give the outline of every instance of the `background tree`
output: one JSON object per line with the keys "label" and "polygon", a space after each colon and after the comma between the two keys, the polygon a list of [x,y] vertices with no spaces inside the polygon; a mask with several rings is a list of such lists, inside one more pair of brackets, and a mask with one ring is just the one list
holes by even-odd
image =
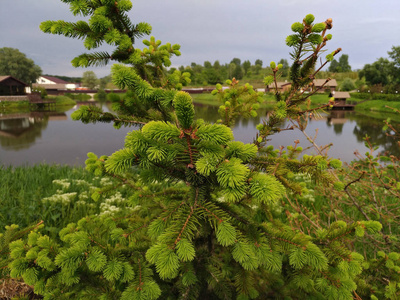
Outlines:
{"label": "background tree", "polygon": [[217,60],[216,60],[213,65],[213,68],[218,71],[221,69],[221,65],[219,61]]}
{"label": "background tree", "polygon": [[204,68],[209,69],[213,68],[212,67],[212,65],[210,61],[205,61],[203,64]]}
{"label": "background tree", "polygon": [[205,68],[203,72],[205,78],[208,84],[210,84],[214,85],[222,82],[222,79],[220,75],[219,71],[214,68]]}
{"label": "background tree", "polygon": [[247,60],[243,62],[242,66],[244,71],[244,75],[246,76],[251,67],[251,62],[248,60]]}
{"label": "background tree", "polygon": [[349,56],[345,54],[342,54],[339,58],[339,64],[340,72],[350,72],[351,70],[351,66],[349,64],[348,60]]}
{"label": "background tree", "polygon": [[392,75],[392,82],[395,84],[399,84],[400,82],[400,46],[393,46],[391,51],[388,52],[389,56],[393,61],[394,65],[393,64]]}
{"label": "background tree", "polygon": [[255,62],[255,74],[257,74],[257,76],[260,72],[260,71],[262,68],[263,63],[262,60],[258,59]]}
{"label": "background tree", "polygon": [[255,65],[259,65],[261,68],[263,64],[263,61],[260,59],[258,59],[255,61]]}
{"label": "background tree", "polygon": [[233,58],[230,63],[232,63],[236,65],[239,65],[240,67],[241,63],[241,60],[238,58]]}
{"label": "background tree", "polygon": [[390,81],[390,75],[393,71],[394,63],[385,58],[380,58],[372,64],[366,64],[363,68],[359,73],[359,77],[361,78],[365,77],[366,82],[370,85],[374,85],[378,84],[387,85]]}
{"label": "background tree", "polygon": [[40,67],[36,65],[32,59],[27,58],[25,54],[21,53],[18,49],[5,47],[0,49],[0,75],[8,75],[12,76],[25,83],[30,84],[35,83],[37,79],[42,73],[42,71]]}
{"label": "background tree", "polygon": [[236,64],[235,69],[233,71],[232,77],[238,79],[238,80],[242,79],[244,75],[243,70],[241,66],[241,65]]}
{"label": "background tree", "polygon": [[339,61],[333,60],[332,60],[328,69],[329,72],[335,72],[333,73],[342,72],[350,72],[351,70],[351,68],[348,62],[348,55],[344,54],[339,57]]}
{"label": "background tree", "polygon": [[395,65],[395,66],[400,68],[400,46],[392,46],[391,52],[390,50],[388,53],[390,58],[394,61]]}
{"label": "background tree", "polygon": [[282,59],[277,63],[282,65],[281,72],[281,73],[283,77],[287,77],[289,74],[289,64],[287,60],[286,59]]}
{"label": "background tree", "polygon": [[82,80],[82,85],[90,89],[93,89],[98,85],[99,81],[96,75],[93,71],[86,71],[83,73]]}
{"label": "background tree", "polygon": [[229,78],[233,78],[234,76],[234,72],[237,66],[236,64],[231,62],[230,64],[229,62],[228,69],[228,76]]}
{"label": "background tree", "polygon": [[335,72],[333,73],[340,72],[339,65],[338,61],[334,59],[335,60],[332,60],[328,69],[329,72]]}

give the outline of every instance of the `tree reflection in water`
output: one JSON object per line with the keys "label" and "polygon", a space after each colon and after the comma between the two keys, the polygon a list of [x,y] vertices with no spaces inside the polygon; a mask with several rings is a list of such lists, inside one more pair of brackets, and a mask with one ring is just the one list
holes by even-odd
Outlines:
{"label": "tree reflection in water", "polygon": [[[382,120],[372,118],[358,114],[351,117],[356,121],[357,125],[354,129],[353,132],[359,142],[364,141],[365,136],[367,135],[370,137],[370,141],[374,144],[381,147],[383,149],[378,152],[382,155],[393,155],[400,158],[400,149],[396,141],[392,136],[388,136],[382,129],[384,125]],[[398,123],[393,125],[398,132],[400,129],[400,124]]]}
{"label": "tree reflection in water", "polygon": [[[384,124],[383,119],[388,116],[386,115],[379,116],[380,119],[358,113],[353,111],[339,110],[335,110],[322,115],[322,118],[316,119],[311,121],[326,121],[319,123],[320,134],[322,134],[331,127],[336,135],[340,138],[347,122],[352,120],[356,125],[353,129],[353,134],[358,142],[363,143],[366,135],[370,137],[371,142],[382,148],[380,154],[400,156],[400,150],[398,145],[392,137],[386,135],[382,128]],[[210,122],[219,119],[218,107],[212,107],[204,105],[196,106],[196,116]],[[253,119],[244,119],[237,122],[238,126],[255,128],[254,127],[258,124],[267,116],[267,110],[260,110],[258,116]],[[393,125],[400,131],[400,122]],[[254,134],[255,131],[249,129],[249,134]],[[286,124],[282,124],[282,128],[288,125]]]}

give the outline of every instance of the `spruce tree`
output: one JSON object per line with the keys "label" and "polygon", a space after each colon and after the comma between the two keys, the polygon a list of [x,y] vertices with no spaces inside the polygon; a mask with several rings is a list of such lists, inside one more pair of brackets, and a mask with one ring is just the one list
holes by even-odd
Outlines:
{"label": "spruce tree", "polygon": [[[141,127],[127,134],[124,148],[108,156],[98,157],[91,152],[86,163],[87,169],[99,175],[117,178],[132,191],[131,210],[108,216],[89,216],[60,230],[60,240],[53,240],[36,229],[29,233],[27,240],[17,240],[10,244],[10,255],[13,260],[9,266],[13,277],[21,277],[47,299],[354,299],[357,276],[362,272],[364,257],[350,248],[349,243],[355,235],[361,236],[366,231],[372,234],[380,230],[381,225],[374,221],[351,222],[337,221],[307,234],[284,223],[281,218],[285,198],[289,193],[301,194],[304,188],[293,180],[293,174],[300,174],[328,186],[343,188],[330,171],[340,166],[340,162],[321,156],[308,156],[298,159],[299,147],[288,147],[286,154],[268,145],[268,137],[280,131],[278,123],[288,117],[302,125],[302,118],[308,113],[297,106],[308,98],[301,89],[310,85],[316,73],[315,66],[330,36],[325,34],[332,26],[332,20],[315,24],[312,14],[292,26],[293,33],[285,42],[294,49],[292,55],[294,61],[291,69],[292,89],[286,96],[276,92],[277,104],[268,120],[258,126],[259,133],[251,145],[235,141],[230,127],[197,119],[190,95],[179,90],[182,82],[188,80],[184,74],[177,73],[168,79],[163,69],[180,46],[161,45],[153,38],[144,43],[150,47],[143,50],[133,49],[134,37],[149,33],[149,25],[133,25],[125,13],[132,7],[129,0],[98,1],[80,0],[65,0],[73,13],[91,17],[88,23],[81,21],[74,24],[49,21],[42,23],[43,31],[83,39],[87,49],[99,46],[104,41],[117,47],[112,56],[105,53],[85,54],[73,60],[74,65],[81,66],[104,63],[114,59],[121,63],[112,67],[113,83],[122,88],[129,88],[128,96],[114,99],[114,107],[119,114],[110,114],[86,106],[75,113],[74,117],[85,122],[112,121],[116,126],[136,124]],[[234,88],[224,94],[217,86],[216,93],[223,95],[225,108],[233,111],[225,124],[230,125],[240,104]],[[271,63],[272,75],[265,80],[267,84],[275,81],[282,66]],[[93,193],[94,200],[106,193],[106,189]],[[339,50],[327,55],[326,61],[331,61]],[[256,109],[251,100],[249,108]],[[256,93],[247,85],[250,94]]]}

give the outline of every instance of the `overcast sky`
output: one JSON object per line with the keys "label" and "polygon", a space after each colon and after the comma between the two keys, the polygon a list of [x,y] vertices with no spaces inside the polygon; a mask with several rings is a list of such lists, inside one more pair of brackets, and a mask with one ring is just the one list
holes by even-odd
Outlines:
{"label": "overcast sky", "polygon": [[[192,61],[201,64],[207,60],[212,63],[217,59],[221,64],[228,63],[235,57],[253,62],[260,58],[266,66],[272,60],[277,61],[283,58],[289,59],[290,48],[285,45],[285,38],[290,32],[291,23],[302,20],[307,13],[313,13],[317,22],[322,22],[329,18],[333,18],[333,29],[329,32],[334,36],[327,49],[332,51],[339,47],[343,49],[342,54],[349,54],[349,63],[353,69],[358,69],[380,57],[388,57],[387,52],[394,46],[400,46],[400,0],[246,0],[133,0],[133,9],[128,13],[134,23],[147,22],[153,26],[152,35],[164,43],[180,44],[182,55],[172,59],[173,66],[190,65]],[[41,32],[38,25],[44,20],[57,20],[76,21],[81,19],[70,14],[68,5],[58,0],[0,0],[0,48],[5,47],[17,48],[42,68],[44,74],[72,76],[81,76],[85,70],[93,70],[99,78],[110,74],[110,65],[99,68],[73,68],[70,62],[75,56],[87,52],[82,41]],[[111,51],[108,47],[103,47],[98,50]],[[141,42],[135,46],[142,48]]]}

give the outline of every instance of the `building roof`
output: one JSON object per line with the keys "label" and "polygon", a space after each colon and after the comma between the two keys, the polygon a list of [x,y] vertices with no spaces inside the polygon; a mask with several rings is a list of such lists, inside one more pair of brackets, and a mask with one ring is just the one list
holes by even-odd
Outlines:
{"label": "building roof", "polygon": [[[318,86],[322,86],[326,81],[326,79],[314,79],[313,81],[314,85],[318,87]],[[337,83],[335,79],[332,79],[328,81],[325,85],[325,86],[330,87],[337,87],[338,84]]]}
{"label": "building roof", "polygon": [[47,90],[64,90],[66,89],[66,85],[64,84],[39,84],[35,83],[31,85],[33,88],[38,87],[42,87],[46,89]]}
{"label": "building roof", "polygon": [[5,82],[5,81],[10,79],[14,81],[15,81],[21,85],[28,86],[27,84],[15,78],[16,77],[11,76],[7,75],[9,76],[0,76],[0,83]]}
{"label": "building roof", "polygon": [[[291,82],[277,82],[277,85],[278,89],[284,87],[282,86],[291,85]],[[268,88],[272,89],[275,88],[275,83],[272,83],[268,85]]]}
{"label": "building roof", "polygon": [[334,93],[333,96],[336,99],[346,99],[351,97],[349,93],[350,92],[338,92],[338,91]]}
{"label": "building roof", "polygon": [[40,76],[42,77],[53,82],[57,84],[68,84],[70,83],[66,81],[56,77],[52,76],[49,76],[44,75]]}

